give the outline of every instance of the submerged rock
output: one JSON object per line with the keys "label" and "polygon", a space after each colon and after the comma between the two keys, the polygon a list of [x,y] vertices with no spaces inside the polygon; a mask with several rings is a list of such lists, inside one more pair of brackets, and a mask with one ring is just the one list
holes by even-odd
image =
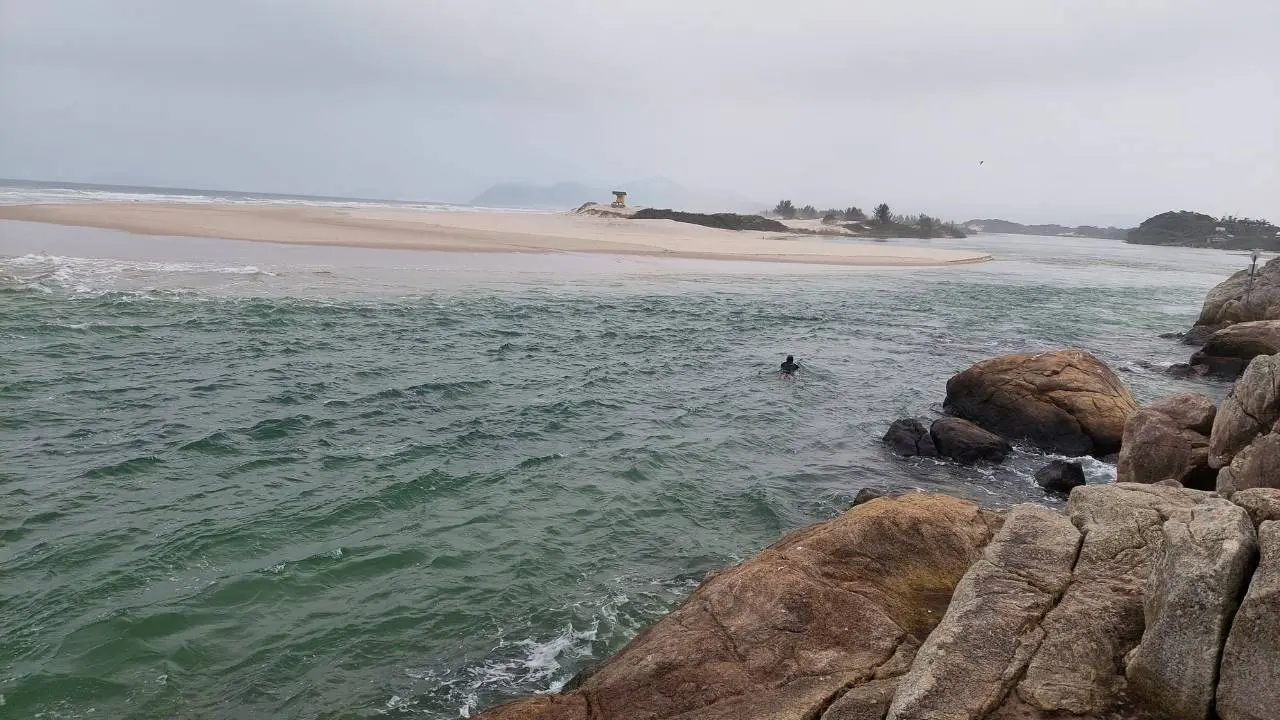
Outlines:
{"label": "submerged rock", "polygon": [[958,418],[942,418],[933,423],[929,432],[940,455],[964,464],[970,465],[980,462],[1000,463],[1012,449],[1010,443],[994,433],[989,432],[969,421]]}
{"label": "submerged rock", "polygon": [[938,454],[929,431],[919,420],[912,418],[898,419],[892,423],[882,440],[888,445],[893,452],[906,457],[918,456],[933,457]]}
{"label": "submerged rock", "polygon": [[1199,347],[1204,345],[1212,334],[1225,326],[1215,324],[1213,325],[1198,325],[1194,326],[1188,331],[1182,334],[1180,339],[1184,344]]}
{"label": "submerged rock", "polygon": [[1163,523],[1163,547],[1148,582],[1144,601],[1145,629],[1140,643],[1129,656],[1126,671],[1131,692],[1156,710],[1183,720],[1207,720],[1213,706],[1220,653],[1241,596],[1257,546],[1254,528],[1243,508],[1215,497],[1200,504],[1194,512],[1180,513]]}
{"label": "submerged rock", "polygon": [[1273,355],[1280,351],[1280,320],[1261,320],[1230,325],[1212,334],[1201,349],[1190,358],[1191,366],[1204,366],[1210,374],[1231,378],[1238,377],[1253,358],[1262,355]]}
{"label": "submerged rock", "polygon": [[1035,355],[1009,355],[982,361],[950,379],[947,384],[946,409],[953,414],[973,421],[984,428],[1012,440],[1025,439],[1045,450],[1072,456],[1108,454],[1119,450],[1125,422],[1137,408],[1134,398],[1111,370],[1091,354],[1082,350],[1059,350]]}
{"label": "submerged rock", "polygon": [[1035,473],[1034,478],[1038,485],[1050,492],[1068,495],[1075,487],[1084,486],[1086,482],[1082,464],[1078,462],[1072,462],[1061,460],[1053,460]]}

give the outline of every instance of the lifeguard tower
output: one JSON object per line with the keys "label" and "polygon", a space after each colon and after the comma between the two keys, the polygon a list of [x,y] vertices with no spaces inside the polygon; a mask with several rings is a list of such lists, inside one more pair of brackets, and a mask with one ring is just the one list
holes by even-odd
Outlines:
{"label": "lifeguard tower", "polygon": [[626,207],[626,200],[627,192],[615,190],[610,192],[616,197],[613,203],[611,203],[611,207],[618,208],[622,208]]}

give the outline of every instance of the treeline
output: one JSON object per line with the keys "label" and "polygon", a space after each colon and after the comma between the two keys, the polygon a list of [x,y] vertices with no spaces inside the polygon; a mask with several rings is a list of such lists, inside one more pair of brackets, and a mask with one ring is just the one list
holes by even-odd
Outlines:
{"label": "treeline", "polygon": [[945,237],[963,238],[967,236],[961,226],[953,222],[946,222],[926,214],[910,215],[895,214],[887,203],[881,203],[873,209],[870,217],[860,208],[852,206],[843,209],[835,208],[820,211],[814,205],[807,205],[797,208],[791,200],[782,200],[769,213],[782,219],[821,220],[823,224],[842,227],[856,234],[868,234],[884,237],[895,237],[912,236],[924,238]]}

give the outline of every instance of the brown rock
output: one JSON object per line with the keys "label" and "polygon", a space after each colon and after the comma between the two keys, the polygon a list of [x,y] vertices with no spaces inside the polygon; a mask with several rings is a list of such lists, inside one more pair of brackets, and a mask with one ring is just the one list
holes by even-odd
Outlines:
{"label": "brown rock", "polygon": [[967,502],[937,495],[912,494],[867,502],[832,520],[796,531],[745,563],[711,575],[682,605],[642,632],[572,692],[520,701],[479,715],[487,720],[564,717],[576,720],[584,715],[550,715],[549,702],[565,703],[564,707],[589,707],[591,720],[656,720],[680,717],[794,720],[816,717],[832,703],[873,679],[883,679],[882,670],[905,667],[922,641],[942,617],[955,586],[1000,524],[1000,518]]}
{"label": "brown rock", "polygon": [[1211,432],[1217,409],[1210,398],[1203,394],[1188,393],[1164,397],[1142,407],[1167,416],[1178,426],[1207,436]]}
{"label": "brown rock", "polygon": [[1261,560],[1249,583],[1248,590],[1234,619],[1223,650],[1216,699],[1216,709],[1221,720],[1274,720],[1280,713],[1280,595],[1280,522],[1263,522],[1258,533]]}
{"label": "brown rock", "polygon": [[1217,472],[1208,465],[1209,437],[1194,428],[1205,428],[1205,434],[1211,429],[1215,410],[1206,397],[1197,394],[1170,397],[1141,408],[1131,416],[1125,425],[1122,445],[1117,462],[1117,482],[1155,483],[1167,479],[1174,479],[1186,486],[1207,490],[1214,489]]}
{"label": "brown rock", "polygon": [[1227,280],[1210,290],[1206,297],[1196,326],[1216,326],[1257,320],[1280,319],[1280,263],[1274,259],[1260,267],[1251,283],[1249,269],[1238,271]]}
{"label": "brown rock", "polygon": [[1190,365],[1205,365],[1211,374],[1229,377],[1237,377],[1254,357],[1262,355],[1273,355],[1280,351],[1280,320],[1261,320],[1249,322],[1243,322],[1227,326],[1211,335],[1203,347],[1190,358]]}
{"label": "brown rock", "polygon": [[1255,530],[1243,509],[1225,500],[1211,497],[1193,510],[1176,514],[1163,525],[1164,546],[1149,577],[1144,598],[1145,629],[1140,643],[1128,657],[1126,672],[1130,692],[1150,708],[1181,720],[1204,720],[1209,717],[1213,703],[1221,649],[1248,578],[1248,570],[1257,549]]}
{"label": "brown rock", "polygon": [[1233,459],[1230,466],[1222,470],[1218,477],[1217,492],[1227,497],[1233,497],[1237,491],[1253,488],[1280,488],[1280,434],[1272,432],[1257,438],[1238,453]]}
{"label": "brown rock", "polygon": [[1034,355],[1009,355],[982,361],[950,379],[947,384],[946,409],[953,414],[970,420],[1010,440],[1026,439],[1043,449],[1068,455],[1104,455],[1119,450],[1125,421],[1137,408],[1132,396],[1112,371],[1092,355],[1082,350],[1060,350]]}
{"label": "brown rock", "polygon": [[854,688],[833,703],[821,716],[820,720],[884,720],[899,683],[898,677],[880,680],[875,680]]}
{"label": "brown rock", "polygon": [[1070,578],[1081,535],[1066,517],[1047,508],[1023,504],[1015,507],[994,539],[960,583],[944,618],[922,646],[910,671],[902,678],[887,717],[891,720],[978,720],[997,707],[1020,676],[1044,636],[1038,622],[1054,603]]}
{"label": "brown rock", "polygon": [[[1124,699],[1123,657],[1139,643],[1143,628],[1143,594],[1157,555],[1163,547],[1163,524],[1168,518],[1213,498],[1209,493],[1157,485],[1103,484],[1075,489],[1068,503],[1069,518],[1084,535],[1069,586],[1040,625],[1045,635],[1010,703],[1020,702],[1053,718],[1059,713],[1100,718]],[[1041,717],[1023,712],[1009,717]]]}
{"label": "brown rock", "polygon": [[1012,449],[1011,444],[999,436],[986,430],[971,422],[960,418],[941,418],[933,423],[929,432],[939,455],[967,465],[983,462],[1000,463]]}
{"label": "brown rock", "polygon": [[1280,490],[1269,488],[1250,488],[1235,493],[1230,497],[1231,501],[1245,509],[1256,527],[1260,526],[1263,522],[1280,520]]}
{"label": "brown rock", "polygon": [[1269,431],[1280,417],[1280,357],[1274,356],[1256,357],[1236,382],[1231,392],[1221,405],[1215,418],[1210,438],[1209,461],[1211,468],[1221,468],[1229,465],[1236,454],[1259,435]]}

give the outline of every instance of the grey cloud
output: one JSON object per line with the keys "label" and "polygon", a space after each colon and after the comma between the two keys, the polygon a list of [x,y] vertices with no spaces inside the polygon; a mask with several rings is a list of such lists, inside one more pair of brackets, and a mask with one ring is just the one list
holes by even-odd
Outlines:
{"label": "grey cloud", "polygon": [[1280,3],[1264,0],[1201,1],[1021,0],[787,3],[653,0],[616,4],[570,0],[503,2],[495,0],[209,0],[0,0],[0,174],[124,179],[304,192],[353,192],[463,199],[493,180],[608,182],[652,175],[745,192],[765,202],[785,193],[823,203],[880,201],[957,217],[1000,213],[1030,220],[1094,222],[1181,207],[1280,216],[1277,134]]}

